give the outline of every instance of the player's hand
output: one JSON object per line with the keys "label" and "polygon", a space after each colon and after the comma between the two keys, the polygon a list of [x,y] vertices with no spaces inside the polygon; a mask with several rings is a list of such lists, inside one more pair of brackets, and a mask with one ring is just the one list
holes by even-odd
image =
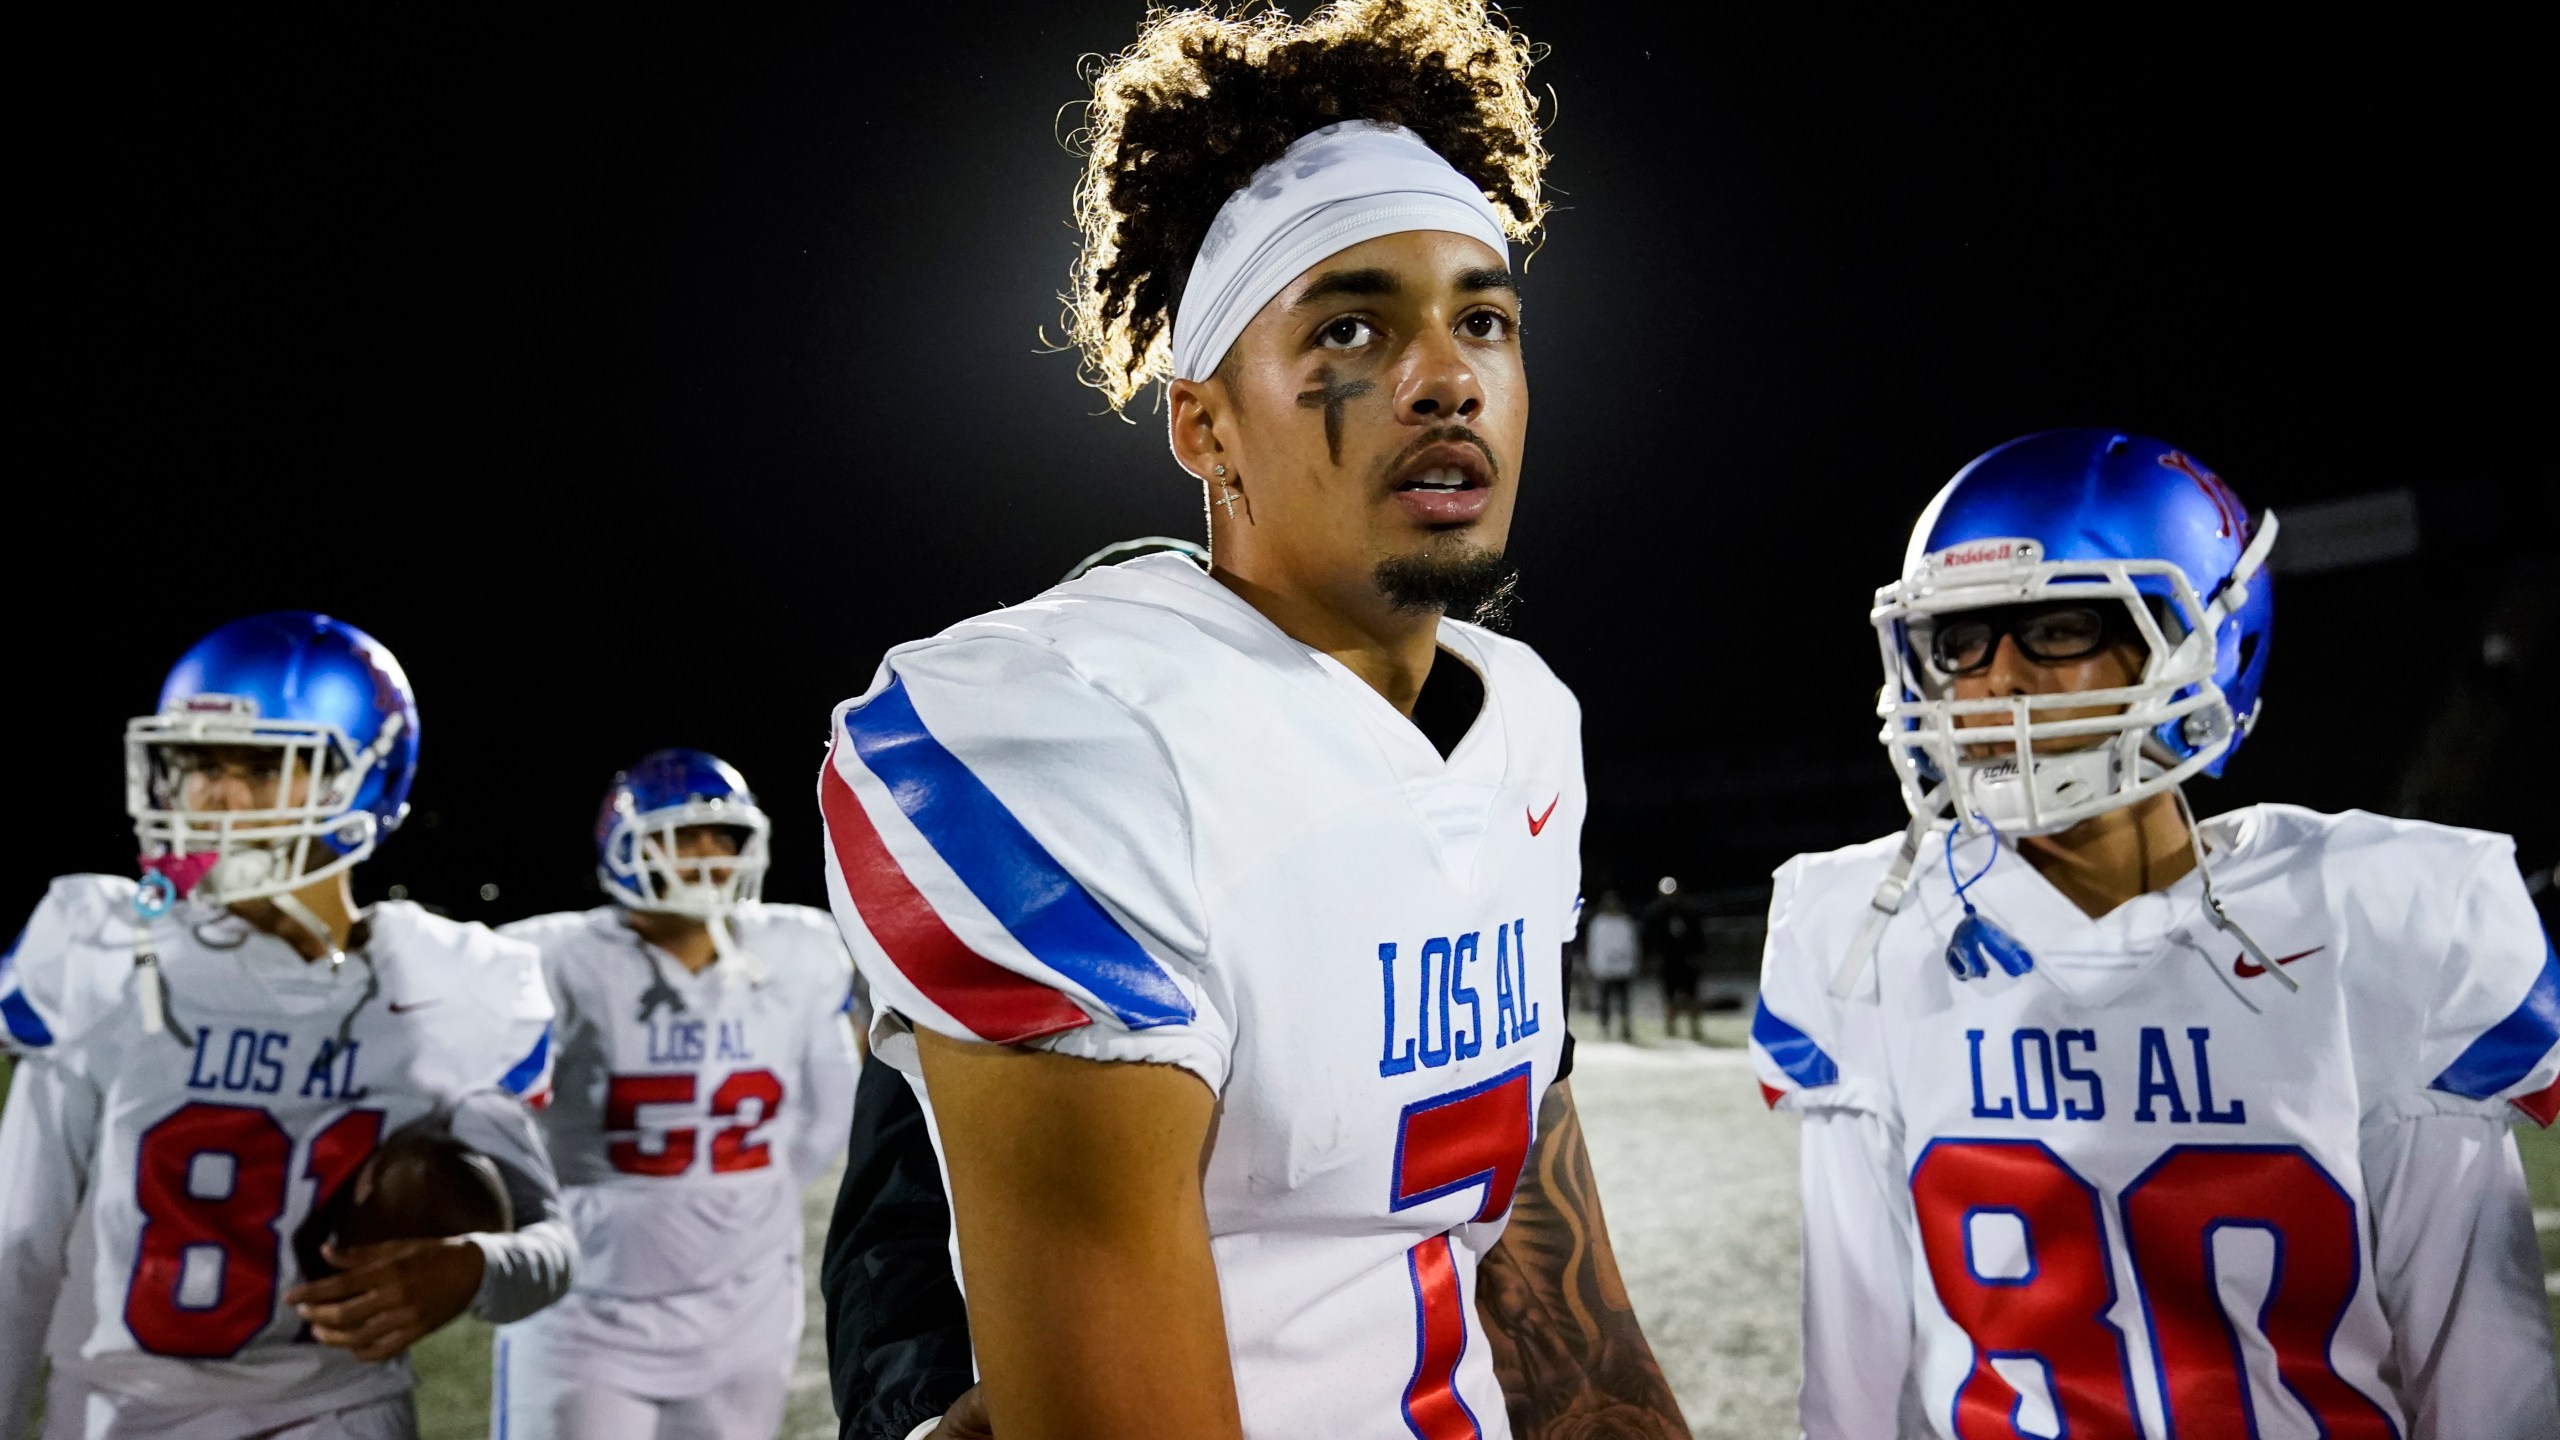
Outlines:
{"label": "player's hand", "polygon": [[994,1440],[994,1432],[983,1398],[981,1388],[974,1385],[956,1399],[945,1413],[939,1425],[927,1435],[926,1440]]}
{"label": "player's hand", "polygon": [[325,1246],[323,1254],[341,1273],[292,1288],[283,1297],[310,1326],[317,1342],[349,1349],[358,1360],[370,1363],[394,1358],[462,1313],[479,1291],[486,1263],[483,1252],[465,1237],[395,1241],[351,1247]]}

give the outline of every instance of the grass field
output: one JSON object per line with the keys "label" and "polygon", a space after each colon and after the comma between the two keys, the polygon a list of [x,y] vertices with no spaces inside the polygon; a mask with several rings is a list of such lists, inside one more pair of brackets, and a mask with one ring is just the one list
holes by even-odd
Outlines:
{"label": "grass field", "polygon": [[[491,1326],[466,1317],[430,1338],[412,1353],[420,1379],[417,1395],[423,1440],[480,1440],[489,1434]],[[831,1440],[838,1434],[827,1377],[821,1313],[814,1266],[838,1183],[840,1168],[811,1186],[804,1199],[808,1253],[813,1259],[806,1271],[805,1302],[809,1319],[802,1338],[782,1434],[792,1440]]]}
{"label": "grass field", "polygon": [[[1708,1047],[1663,1040],[1658,1020],[1639,1017],[1639,1044],[1587,1043],[1581,1048],[1575,1087],[1612,1233],[1639,1313],[1698,1437],[1757,1440],[1794,1433],[1797,1233],[1794,1123],[1763,1110],[1741,1052],[1742,1022],[1729,1016],[1710,1021]],[[416,1352],[422,1429],[428,1440],[477,1440],[488,1432],[489,1328],[466,1319],[434,1337]],[[2560,1131],[2518,1130],[2530,1182],[2555,1322],[2560,1322]],[[791,1440],[826,1440],[836,1434],[825,1377],[822,1330],[813,1278],[808,1294],[809,1316],[784,1433]],[[831,1176],[811,1188],[806,1201],[809,1253],[817,1251],[835,1186]],[[0,1059],[0,1095],[7,1090],[7,1063]]]}

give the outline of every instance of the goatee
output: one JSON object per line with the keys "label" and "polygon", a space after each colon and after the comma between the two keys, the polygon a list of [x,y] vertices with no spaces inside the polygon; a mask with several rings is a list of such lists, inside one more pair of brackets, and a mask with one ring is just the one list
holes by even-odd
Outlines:
{"label": "goatee", "polygon": [[1431,552],[1391,557],[1379,562],[1373,572],[1374,584],[1396,609],[1403,611],[1437,611],[1498,630],[1506,626],[1519,578],[1518,571],[1501,552],[1469,547],[1450,553]]}

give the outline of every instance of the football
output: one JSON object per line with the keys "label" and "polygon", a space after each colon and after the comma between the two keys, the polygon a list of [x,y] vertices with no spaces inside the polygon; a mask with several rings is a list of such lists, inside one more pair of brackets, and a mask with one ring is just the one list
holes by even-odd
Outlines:
{"label": "football", "polygon": [[306,1278],[317,1279],[338,1271],[322,1256],[323,1245],[333,1242],[340,1248],[395,1240],[436,1238],[513,1229],[512,1205],[495,1164],[439,1127],[418,1124],[394,1133],[375,1149],[349,1182],[321,1204],[296,1233],[296,1250]]}

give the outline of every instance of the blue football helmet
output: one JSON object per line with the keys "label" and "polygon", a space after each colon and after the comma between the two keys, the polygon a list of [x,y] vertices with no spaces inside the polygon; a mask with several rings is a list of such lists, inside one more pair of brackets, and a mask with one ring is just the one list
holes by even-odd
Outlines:
{"label": "blue football helmet", "polygon": [[[2065,429],[2027,435],[1991,450],[1961,469],[1930,503],[1913,531],[1900,579],[1878,590],[1872,613],[1884,667],[1880,732],[1912,812],[1981,818],[2011,835],[2053,833],[2203,774],[2218,776],[2259,715],[2272,623],[2272,595],[2262,569],[2278,530],[2272,512],[2253,522],[2237,495],[2203,463],[2158,440],[2102,429]],[[1933,630],[1955,612],[2085,599],[2116,602],[2149,654],[2135,683],[2107,691],[1959,700],[1933,657]],[[2120,707],[2095,717],[2056,720],[2049,711]],[[1997,715],[2007,722],[1958,729],[1967,715]]]}
{"label": "blue football helmet", "polygon": [[126,733],[127,808],[135,824],[147,884],[216,904],[280,895],[335,874],[365,859],[405,815],[418,752],[418,711],[410,683],[395,658],[377,640],[343,621],[305,611],[280,611],[231,622],[206,635],[181,657],[162,686],[157,713],[129,721]]}
{"label": "blue football helmet", "polygon": [[[769,821],[736,768],[703,751],[673,747],[652,753],[613,777],[597,821],[598,879],[608,896],[626,908],[715,919],[727,916],[740,904],[759,900],[769,860]],[[726,827],[737,832],[736,856],[686,857],[679,855],[679,830],[700,826]]]}

